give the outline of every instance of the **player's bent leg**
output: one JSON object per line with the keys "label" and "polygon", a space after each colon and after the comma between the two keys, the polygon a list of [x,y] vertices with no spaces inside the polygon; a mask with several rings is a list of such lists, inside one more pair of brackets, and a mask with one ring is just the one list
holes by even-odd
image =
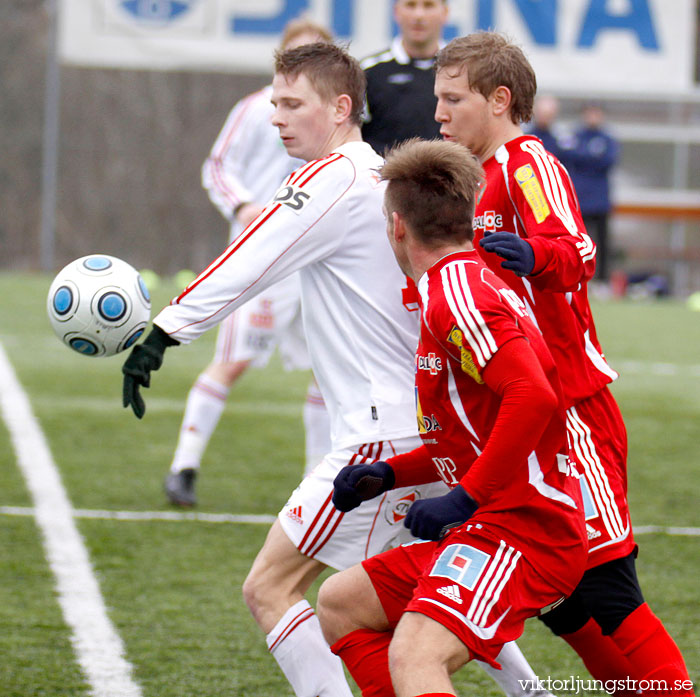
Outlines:
{"label": "player's bent leg", "polygon": [[389,649],[389,665],[396,697],[411,697],[433,693],[455,694],[450,677],[454,672],[467,663],[470,657],[468,648],[452,632],[435,620],[417,612],[406,612],[402,617],[395,631]]}
{"label": "player's bent leg", "polygon": [[195,486],[196,478],[204,453],[214,431],[218,424],[224,409],[231,385],[248,368],[249,360],[233,363],[212,363],[199,376],[189,392],[172,463],[164,485],[166,495],[172,504],[183,506],[196,505]]}
{"label": "player's bent leg", "polygon": [[333,652],[341,658],[365,697],[386,697],[392,695],[391,677],[389,672],[388,649],[393,633],[381,603],[367,573],[361,565],[357,565],[328,578],[321,587],[318,598],[318,614],[324,634]]}
{"label": "player's bent leg", "polygon": [[683,658],[677,646],[660,621],[645,602],[626,618],[622,623],[610,636],[631,664],[634,678],[639,681],[643,681],[648,684],[658,684],[654,694],[661,695],[689,696],[694,695],[691,681]]}
{"label": "player's bent leg", "polygon": [[319,622],[312,608],[303,596],[313,581],[325,567],[322,563],[302,555],[288,538],[276,520],[262,548],[256,558],[243,586],[244,599],[259,626],[265,633],[268,647],[298,697],[352,697],[339,659],[331,651],[323,636]]}
{"label": "player's bent leg", "polygon": [[[561,637],[579,656],[593,678],[609,685],[609,681],[623,681],[615,684],[622,684],[631,676],[632,667],[614,642],[609,637],[603,635],[600,627],[592,617],[584,602],[580,583],[578,588],[565,600],[552,610],[538,617],[555,635]],[[615,693],[620,697],[635,694],[633,692],[621,690]]]}
{"label": "player's bent leg", "polygon": [[269,531],[266,541],[257,556],[243,584],[243,597],[254,618],[262,630],[266,633],[270,632],[283,614],[293,605],[301,600],[311,584],[326,567],[322,563],[301,554],[284,532],[277,519]]}
{"label": "player's bent leg", "polygon": [[240,360],[228,362],[219,362],[211,363],[204,372],[212,379],[230,389],[233,385],[249,368],[252,362],[251,360]]}
{"label": "player's bent leg", "polygon": [[319,591],[317,605],[318,616],[327,642],[332,645],[340,639],[356,629],[372,629],[378,631],[387,631],[391,629],[384,610],[371,581],[362,565],[358,564],[346,570],[334,574],[324,581]]}

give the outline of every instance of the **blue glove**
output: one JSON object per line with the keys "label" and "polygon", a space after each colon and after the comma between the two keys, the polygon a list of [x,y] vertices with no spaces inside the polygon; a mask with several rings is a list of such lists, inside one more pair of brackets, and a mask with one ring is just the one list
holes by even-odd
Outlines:
{"label": "blue glove", "polygon": [[348,512],[359,506],[364,501],[371,499],[394,487],[395,479],[394,471],[389,464],[383,461],[377,461],[369,465],[347,465],[339,472],[334,481],[334,491],[332,500],[334,505],[339,511]]}
{"label": "blue glove", "polygon": [[460,525],[469,519],[478,507],[477,503],[473,500],[461,485],[458,485],[447,494],[439,497],[417,500],[412,504],[404,521],[405,527],[409,528],[415,537],[426,540],[438,540],[445,535],[450,528]]}
{"label": "blue glove", "polygon": [[526,276],[533,271],[535,260],[534,251],[529,243],[514,233],[506,232],[496,232],[484,236],[480,241],[480,245],[485,251],[495,253],[505,259],[501,264],[502,268],[513,271],[517,275],[521,277]]}

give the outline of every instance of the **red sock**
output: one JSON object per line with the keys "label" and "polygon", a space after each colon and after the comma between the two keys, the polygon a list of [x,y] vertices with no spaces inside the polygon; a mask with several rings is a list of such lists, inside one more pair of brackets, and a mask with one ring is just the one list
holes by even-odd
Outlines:
{"label": "red sock", "polygon": [[388,648],[393,635],[391,632],[379,632],[368,629],[358,629],[343,637],[331,646],[331,651],[341,658],[358,686],[361,690],[363,697],[395,697],[389,670],[388,657]]}
{"label": "red sock", "polygon": [[[629,661],[632,667],[631,675],[638,680],[654,680],[665,681],[669,691],[653,691],[654,697],[668,694],[677,697],[693,695],[689,675],[682,656],[677,646],[660,621],[645,603],[630,614],[610,636]],[[681,688],[685,680],[686,690]]]}
{"label": "red sock", "polygon": [[[600,627],[592,618],[583,627],[575,632],[560,635],[567,642],[581,658],[592,677],[603,682],[611,680],[625,680],[633,675],[633,669],[631,664],[612,639],[608,636],[603,635]],[[614,694],[618,696],[636,694],[629,691],[619,691]]]}

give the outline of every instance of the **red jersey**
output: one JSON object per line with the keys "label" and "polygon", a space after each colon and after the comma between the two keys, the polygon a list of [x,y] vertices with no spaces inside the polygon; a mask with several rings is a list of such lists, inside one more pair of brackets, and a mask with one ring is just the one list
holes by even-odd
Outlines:
{"label": "red jersey", "polygon": [[[567,171],[553,155],[547,152],[538,137],[523,135],[504,144],[483,165],[486,181],[477,201],[474,219],[475,247],[489,267],[515,291],[531,312],[557,364],[567,408],[599,391],[603,387],[619,376],[606,362],[599,343],[587,296],[586,282],[594,275],[596,246],[586,233],[576,196]],[[484,234],[502,231],[514,232],[531,243],[535,256],[533,273],[523,278],[501,267],[502,258],[494,253],[485,252],[478,243]]]}
{"label": "red jersey", "polygon": [[[450,487],[460,483],[480,505],[468,524],[482,524],[535,561],[540,559],[544,577],[567,578],[567,554],[573,550],[580,551],[585,535],[580,487],[569,462],[563,401],[554,361],[543,340],[514,291],[487,268],[475,250],[448,255],[430,269],[418,283],[422,302],[421,336],[416,358],[416,385],[418,418],[423,447],[411,453],[388,459],[399,478],[410,469],[413,476],[436,471]],[[523,451],[522,440],[501,443],[506,455],[495,459],[487,444],[501,407],[502,397],[484,383],[482,373],[502,346],[515,339],[528,340],[554,393],[558,396],[559,407],[546,425],[532,412],[518,412],[518,420],[534,419],[544,431],[532,452]]]}

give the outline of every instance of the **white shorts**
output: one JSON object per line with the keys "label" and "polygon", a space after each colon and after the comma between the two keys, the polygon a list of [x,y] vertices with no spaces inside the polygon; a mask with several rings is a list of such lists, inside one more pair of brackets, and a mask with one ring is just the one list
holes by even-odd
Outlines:
{"label": "white shorts", "polygon": [[413,500],[446,494],[449,490],[443,482],[392,490],[362,504],[348,513],[339,512],[332,504],[333,482],[340,469],[349,464],[370,463],[378,459],[410,451],[421,445],[420,437],[415,437],[358,446],[329,453],[302,481],[278,515],[278,519],[287,536],[302,553],[337,570],[342,570],[381,552],[414,539],[402,523]]}
{"label": "white shorts", "polygon": [[227,316],[219,326],[214,359],[218,363],[250,361],[253,367],[260,368],[267,364],[275,348],[279,348],[284,368],[288,370],[310,370],[310,364],[301,315],[300,281],[297,273],[275,284]]}

